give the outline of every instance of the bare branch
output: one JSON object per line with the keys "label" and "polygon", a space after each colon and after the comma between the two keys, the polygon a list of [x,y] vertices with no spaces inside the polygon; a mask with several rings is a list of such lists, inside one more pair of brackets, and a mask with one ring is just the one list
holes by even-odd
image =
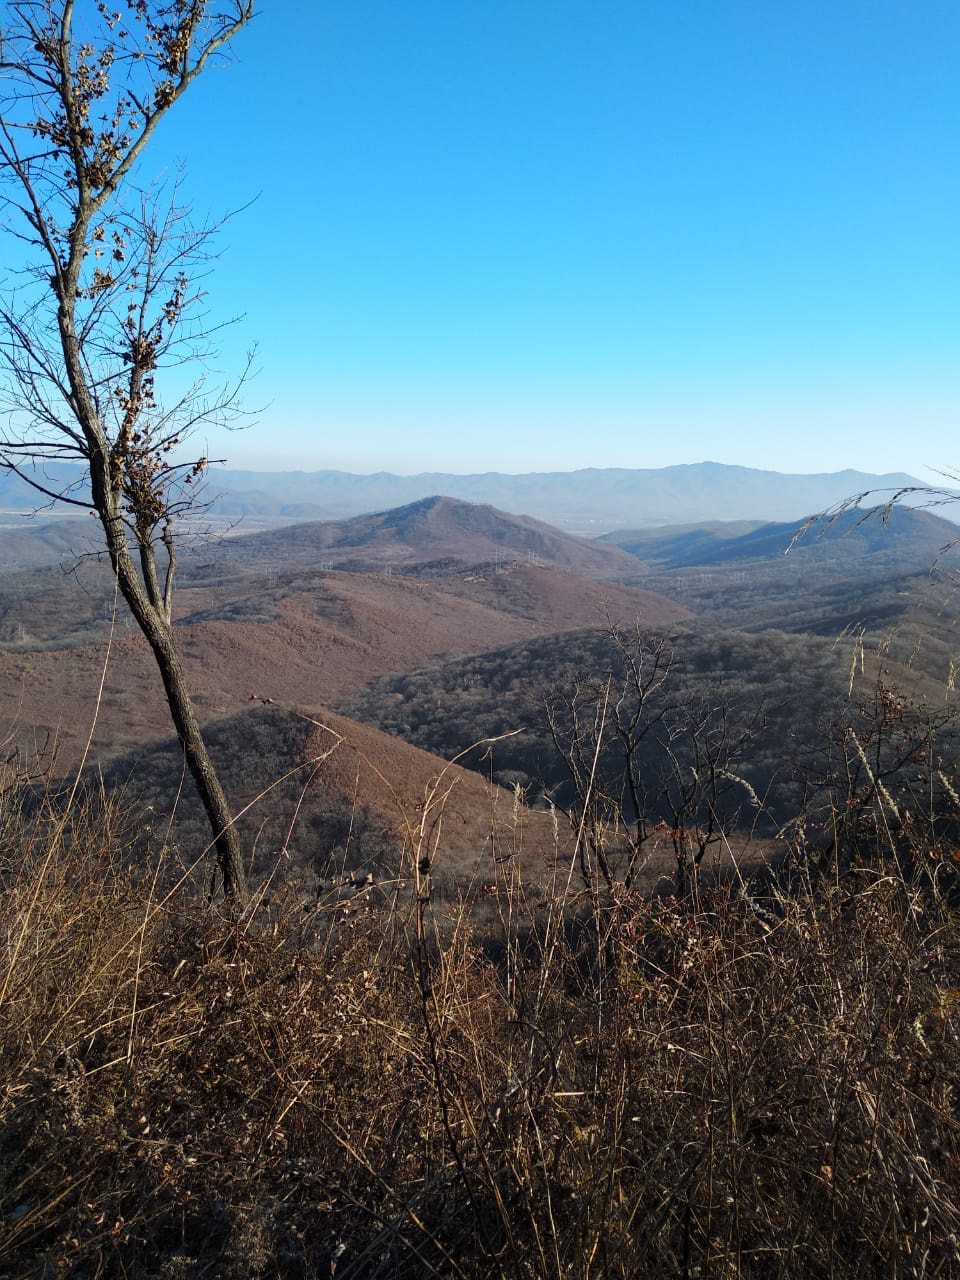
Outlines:
{"label": "bare branch", "polygon": [[[74,33],[74,0],[23,1],[9,5],[0,36],[0,179],[15,241],[25,249],[26,261],[0,310],[0,406],[9,424],[0,440],[0,463],[46,497],[97,511],[121,593],[153,650],[162,675],[172,716],[209,817],[226,888],[243,895],[243,862],[229,810],[201,736],[180,664],[172,624],[176,518],[194,508],[196,487],[207,465],[204,455],[185,465],[174,454],[199,426],[232,425],[250,364],[224,386],[208,390],[206,373],[219,327],[206,319],[200,283],[213,256],[209,247],[216,225],[193,225],[176,181],[166,195],[157,185],[142,186],[134,179],[157,125],[253,15],[253,0],[130,0],[123,20],[104,3],[83,11],[83,40]],[[89,497],[81,500],[36,472],[35,463],[82,460]],[[198,365],[200,374],[165,403],[158,378],[190,362]]]}
{"label": "bare branch", "polygon": [[79,507],[88,510],[95,510],[94,503],[74,498],[70,495],[68,490],[61,489],[56,491],[47,487],[14,463],[9,461],[4,461],[1,465],[5,469],[17,475],[23,482],[55,503],[63,503]]}

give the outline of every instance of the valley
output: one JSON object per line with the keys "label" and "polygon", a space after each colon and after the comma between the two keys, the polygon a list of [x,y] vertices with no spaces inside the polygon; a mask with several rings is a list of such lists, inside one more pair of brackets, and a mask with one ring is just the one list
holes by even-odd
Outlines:
{"label": "valley", "polygon": [[[301,1277],[326,1272],[360,1277],[621,1275],[684,1274],[694,1214],[711,1255],[718,1222],[732,1240],[730,1276],[886,1274],[903,1237],[889,1226],[891,1196],[942,1276],[955,1271],[960,739],[954,526],[912,509],[810,527],[745,521],[624,530],[591,540],[482,504],[435,496],[371,514],[184,541],[179,548],[174,632],[207,746],[234,815],[252,900],[239,911],[214,875],[210,825],[190,778],[150,652],[126,614],[88,530],[66,521],[0,535],[0,922],[8,957],[2,1030],[8,1071],[1,1234],[22,1275],[38,1275],[45,1256],[84,1256],[71,1274],[167,1274]],[[234,1249],[264,1240],[255,1265]]]}
{"label": "valley", "polygon": [[0,23],[0,1280],[960,1280],[960,470],[947,451],[957,422],[957,6],[257,4],[255,0],[11,0]]}
{"label": "valley", "polygon": [[[431,783],[456,756],[457,803],[442,825],[449,885],[470,881],[483,850],[505,836],[498,826],[523,795],[528,855],[542,868],[568,844],[578,811],[577,780],[548,723],[551,703],[583,718],[604,688],[618,707],[641,700],[629,671],[656,656],[669,676],[644,693],[625,784],[623,744],[592,740],[612,822],[631,819],[637,829],[713,825],[712,854],[722,856],[721,828],[750,858],[763,858],[800,812],[811,813],[838,766],[825,745],[840,724],[851,725],[879,679],[938,717],[954,703],[950,688],[957,645],[951,525],[927,512],[896,508],[885,522],[856,511],[821,527],[744,521],[625,531],[585,540],[532,519],[451,498],[431,497],[375,514],[188,542],[179,553],[175,630],[198,712],[238,809],[261,876],[282,846],[293,878],[317,878],[336,848],[357,864],[371,856],[372,836],[343,849],[333,814],[353,813],[396,852]],[[84,761],[156,814],[173,814],[180,844],[204,845],[203,825],[169,738],[169,716],[147,646],[114,596],[110,570],[90,548],[77,555],[82,522],[42,524],[0,534],[0,719],[8,746],[54,776],[66,776]],[[681,784],[699,765],[703,738],[714,740],[709,766],[722,781],[708,792]],[[653,888],[673,865],[644,833],[643,882]],[[953,733],[937,720],[936,751],[949,763],[958,755]],[[315,738],[325,732],[337,748],[319,767]]]}

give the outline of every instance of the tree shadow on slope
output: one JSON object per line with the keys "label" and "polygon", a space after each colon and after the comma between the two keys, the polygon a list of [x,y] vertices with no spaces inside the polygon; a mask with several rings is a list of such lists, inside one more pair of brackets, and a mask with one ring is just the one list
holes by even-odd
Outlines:
{"label": "tree shadow on slope", "polygon": [[[310,741],[316,727],[311,719],[280,707],[258,706],[205,726],[204,735],[233,807],[254,884],[273,877],[311,895],[322,881],[395,866],[398,858],[397,839],[381,819],[320,782],[316,775],[319,759],[310,754]],[[141,749],[88,769],[81,780],[81,797],[103,808],[119,797],[128,820],[118,838],[123,856],[143,866],[148,874],[162,851],[173,851],[183,871],[196,867],[201,876],[209,875],[209,826],[176,738],[147,742]]]}

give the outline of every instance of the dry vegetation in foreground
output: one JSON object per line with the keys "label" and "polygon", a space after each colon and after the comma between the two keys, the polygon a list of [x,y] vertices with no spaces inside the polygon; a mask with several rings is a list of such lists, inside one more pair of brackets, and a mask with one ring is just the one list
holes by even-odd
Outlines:
{"label": "dry vegetation in foreground", "polygon": [[960,1275],[960,927],[950,853],[918,884],[885,863],[815,880],[798,858],[789,886],[755,897],[745,888],[693,885],[686,900],[585,890],[559,865],[551,893],[526,897],[522,850],[505,848],[480,907],[452,909],[428,902],[429,851],[413,826],[406,848],[413,893],[384,910],[359,898],[309,910],[278,892],[235,919],[210,911],[172,862],[138,875],[116,853],[123,815],[108,806],[64,818],[51,801],[29,816],[0,793],[0,1062],[0,1277],[352,1277],[944,1277]]}

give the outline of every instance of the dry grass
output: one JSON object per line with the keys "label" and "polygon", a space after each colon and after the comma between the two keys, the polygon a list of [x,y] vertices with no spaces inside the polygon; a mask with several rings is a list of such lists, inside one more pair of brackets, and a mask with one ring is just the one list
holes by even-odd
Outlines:
{"label": "dry grass", "polygon": [[407,831],[408,887],[387,910],[358,897],[309,910],[280,894],[236,920],[197,903],[191,881],[161,858],[146,879],[124,864],[122,813],[106,805],[64,818],[52,800],[26,814],[0,789],[0,1277],[468,1277],[948,1277],[960,1274],[960,921],[948,899],[883,868],[857,870],[826,886],[804,878],[758,903],[740,888],[694,889],[688,901],[576,893],[563,865],[550,892],[526,893],[520,807],[516,841],[502,839],[474,907],[433,907],[432,805],[455,804],[440,781]]}

